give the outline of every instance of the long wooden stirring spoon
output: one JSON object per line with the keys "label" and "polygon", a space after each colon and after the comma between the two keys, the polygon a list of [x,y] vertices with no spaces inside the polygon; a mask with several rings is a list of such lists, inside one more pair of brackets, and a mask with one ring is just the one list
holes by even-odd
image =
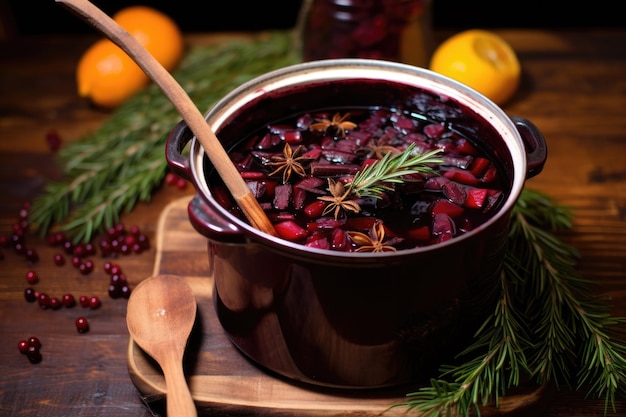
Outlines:
{"label": "long wooden stirring spoon", "polygon": [[172,275],[156,275],[146,279],[134,288],[128,301],[126,318],[128,330],[134,341],[160,365],[164,374],[167,389],[166,398],[167,416],[172,417],[197,417],[197,411],[183,372],[183,355],[195,320],[197,308],[195,297],[193,292],[183,277]]}
{"label": "long wooden stirring spoon", "polygon": [[135,61],[140,68],[153,80],[174,105],[202,146],[206,154],[215,168],[251,225],[264,232],[276,236],[276,232],[272,224],[254,196],[231,161],[228,155],[201,113],[184,90],[171,75],[136,39],[101,10],[87,0],[54,0],[66,7],[105,35]]}

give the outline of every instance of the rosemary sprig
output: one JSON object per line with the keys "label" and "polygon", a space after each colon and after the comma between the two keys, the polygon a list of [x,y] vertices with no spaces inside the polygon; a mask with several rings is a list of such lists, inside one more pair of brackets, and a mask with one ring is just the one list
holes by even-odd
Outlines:
{"label": "rosemary sprig", "polygon": [[480,416],[480,406],[491,404],[498,406],[499,400],[510,389],[519,386],[520,370],[539,384],[563,380],[569,384],[574,372],[578,380],[576,390],[588,386],[588,395],[605,399],[605,415],[614,408],[616,393],[624,391],[626,384],[626,344],[616,336],[620,335],[619,325],[626,323],[624,318],[611,317],[605,300],[594,295],[589,288],[590,282],[576,273],[575,268],[578,258],[578,252],[551,233],[571,228],[572,216],[567,208],[556,205],[546,196],[536,191],[524,190],[514,208],[503,270],[500,276],[501,295],[494,311],[477,332],[474,343],[458,356],[466,361],[459,366],[442,366],[440,377],[432,380],[431,384],[407,395],[407,401],[393,406],[405,406],[410,410],[416,410],[429,417],[447,416],[454,411],[459,417],[468,416],[473,409]]}
{"label": "rosemary sprig", "polygon": [[415,144],[411,143],[406,149],[398,153],[387,152],[383,157],[356,174],[348,186],[351,195],[362,198],[367,197],[380,198],[383,193],[394,190],[390,184],[399,184],[407,181],[405,176],[417,173],[433,173],[434,171],[430,165],[440,164],[444,161],[440,158],[435,157],[442,149],[437,149],[421,154],[415,152]]}
{"label": "rosemary sprig", "polygon": [[415,152],[415,144],[411,143],[401,152],[388,152],[380,159],[355,174],[351,181],[346,186],[341,182],[328,178],[330,196],[321,196],[317,198],[328,203],[323,212],[323,216],[332,212],[337,219],[342,213],[349,212],[359,213],[361,209],[360,205],[354,198],[370,197],[380,199],[384,193],[394,191],[393,185],[410,181],[410,176],[419,173],[431,174],[436,171],[429,165],[442,164],[442,159],[434,157],[442,150],[437,149],[421,154]]}
{"label": "rosemary sprig", "polygon": [[[169,132],[181,118],[177,111],[156,85],[152,84],[115,110],[103,125],[95,131],[61,149],[58,159],[63,175],[61,179],[47,184],[42,194],[34,200],[29,218],[31,226],[43,236],[52,229],[64,231],[76,242],[90,240],[93,236],[118,222],[121,214],[132,209],[138,201],[149,201],[153,192],[162,182],[168,168],[164,153],[164,144]],[[299,59],[293,45],[293,32],[280,31],[264,34],[253,39],[234,40],[190,49],[174,76],[198,107],[207,110],[219,99],[249,79],[277,68],[296,63]]]}

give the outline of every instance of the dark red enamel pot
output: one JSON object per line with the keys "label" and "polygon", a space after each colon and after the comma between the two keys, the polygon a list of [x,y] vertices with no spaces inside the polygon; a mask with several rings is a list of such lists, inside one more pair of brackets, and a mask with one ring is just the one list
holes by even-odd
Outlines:
{"label": "dark red enamel pot", "polygon": [[541,172],[547,156],[545,139],[529,120],[508,115],[482,95],[452,80],[421,68],[381,61],[345,59],[304,63],[266,74],[243,85],[219,101],[205,117],[227,150],[252,132],[285,116],[320,108],[392,106],[421,90],[444,97],[472,115],[467,128],[475,132],[498,160],[507,176],[508,195],[497,214],[471,232],[439,244],[394,252],[376,253],[348,253],[310,248],[262,233],[230,214],[217,203],[211,192],[212,167],[201,146],[185,123],[177,124],[168,138],[166,156],[170,167],[194,184],[197,191],[189,206],[189,218],[196,230],[208,238],[208,256],[215,282],[214,307],[225,331],[239,350],[263,368],[290,379],[328,387],[355,388],[376,388],[416,382],[433,376],[439,366],[465,347],[478,326],[493,309],[498,292],[497,274],[501,270],[511,211],[527,179]]}

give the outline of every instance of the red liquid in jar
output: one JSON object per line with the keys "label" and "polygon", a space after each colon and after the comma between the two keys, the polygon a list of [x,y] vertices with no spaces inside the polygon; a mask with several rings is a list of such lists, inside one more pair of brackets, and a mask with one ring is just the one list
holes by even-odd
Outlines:
{"label": "red liquid in jar", "polygon": [[430,13],[430,0],[311,0],[305,7],[301,22],[302,57],[305,61],[338,58],[362,58],[387,60],[425,67],[432,49]]}

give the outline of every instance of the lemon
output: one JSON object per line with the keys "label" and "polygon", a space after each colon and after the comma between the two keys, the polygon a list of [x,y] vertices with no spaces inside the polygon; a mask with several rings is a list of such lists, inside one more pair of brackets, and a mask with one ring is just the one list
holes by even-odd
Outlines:
{"label": "lemon", "polygon": [[494,33],[485,30],[473,29],[458,33],[449,38],[437,47],[431,58],[430,69],[436,72],[456,80],[478,91],[499,105],[503,104],[511,98],[519,86],[521,74],[521,67],[515,51],[504,39]]}

